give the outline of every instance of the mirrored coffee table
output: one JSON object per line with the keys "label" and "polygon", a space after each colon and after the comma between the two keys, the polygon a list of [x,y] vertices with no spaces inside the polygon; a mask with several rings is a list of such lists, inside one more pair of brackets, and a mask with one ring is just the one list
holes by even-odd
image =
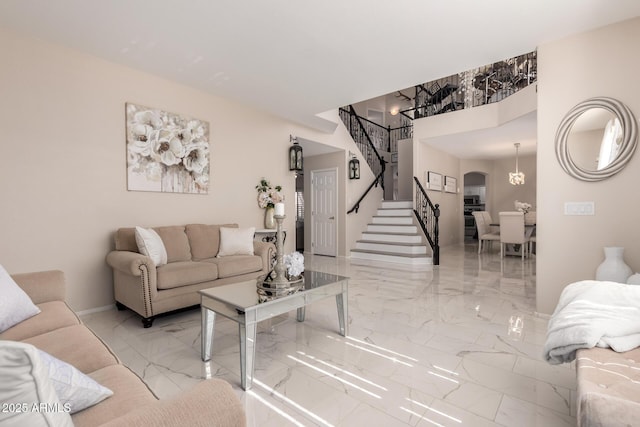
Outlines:
{"label": "mirrored coffee table", "polygon": [[216,315],[222,316],[239,323],[241,386],[245,391],[252,387],[255,355],[257,323],[292,310],[297,309],[297,321],[304,321],[306,306],[314,302],[328,297],[335,296],[338,314],[339,332],[343,337],[347,335],[348,306],[348,277],[307,270],[304,274],[304,288],[295,293],[264,302],[259,302],[255,279],[207,289],[199,291],[201,298],[201,320],[202,324],[201,345],[202,361],[209,361],[211,357]]}

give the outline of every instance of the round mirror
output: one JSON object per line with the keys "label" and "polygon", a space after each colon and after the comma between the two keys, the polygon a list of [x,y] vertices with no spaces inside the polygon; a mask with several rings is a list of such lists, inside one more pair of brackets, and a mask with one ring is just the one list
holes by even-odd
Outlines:
{"label": "round mirror", "polygon": [[556,155],[563,169],[571,176],[586,181],[599,181],[612,176],[621,170],[630,159],[635,150],[637,143],[637,121],[627,106],[617,100],[602,97],[589,99],[575,106],[564,118],[560,125],[556,134]]}

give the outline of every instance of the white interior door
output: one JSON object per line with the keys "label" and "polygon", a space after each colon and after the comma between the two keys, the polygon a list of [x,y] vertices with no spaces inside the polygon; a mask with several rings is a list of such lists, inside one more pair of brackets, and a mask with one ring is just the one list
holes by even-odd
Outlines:
{"label": "white interior door", "polygon": [[312,253],[319,255],[337,256],[337,223],[336,219],[337,207],[337,169],[328,169],[326,170],[311,171],[311,176],[312,222],[311,241]]}

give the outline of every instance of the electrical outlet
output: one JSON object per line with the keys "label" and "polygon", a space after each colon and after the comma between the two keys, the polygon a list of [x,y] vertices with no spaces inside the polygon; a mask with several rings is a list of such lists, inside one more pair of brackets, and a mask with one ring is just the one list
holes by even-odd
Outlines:
{"label": "electrical outlet", "polygon": [[588,216],[595,215],[595,202],[565,202],[564,207],[564,215],[583,216]]}

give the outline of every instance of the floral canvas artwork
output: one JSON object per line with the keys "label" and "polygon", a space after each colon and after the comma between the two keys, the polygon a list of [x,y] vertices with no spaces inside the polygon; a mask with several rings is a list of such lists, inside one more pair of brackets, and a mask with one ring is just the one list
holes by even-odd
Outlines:
{"label": "floral canvas artwork", "polygon": [[127,176],[128,190],[206,194],[209,186],[210,153],[209,148],[209,126],[208,122],[130,103],[126,103],[127,164]]}

